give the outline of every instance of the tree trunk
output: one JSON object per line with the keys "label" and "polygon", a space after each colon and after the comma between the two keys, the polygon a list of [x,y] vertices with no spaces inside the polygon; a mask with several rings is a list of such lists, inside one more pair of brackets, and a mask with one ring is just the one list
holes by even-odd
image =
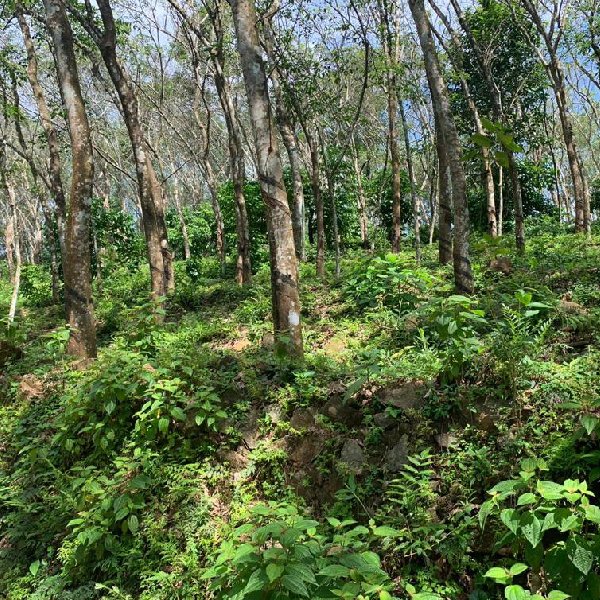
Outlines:
{"label": "tree trunk", "polygon": [[[293,195],[292,223],[294,232],[294,238],[297,258],[302,261],[306,260],[305,247],[305,218],[304,195],[301,170],[301,166],[297,139],[291,117],[286,105],[281,89],[278,70],[275,66],[271,71],[270,77],[276,105],[276,118],[279,129],[288,157],[292,177]],[[264,29],[266,48],[271,60],[274,60],[273,35],[271,24],[266,20]]]}
{"label": "tree trunk", "polygon": [[525,253],[525,243],[524,220],[521,191],[521,187],[518,181],[518,171],[513,152],[509,150],[506,150],[506,154],[509,162],[509,175],[511,179],[511,187],[513,195],[513,205],[515,216],[515,230],[516,248],[519,253]]}
{"label": "tree trunk", "polygon": [[436,149],[438,161],[438,224],[439,260],[440,264],[449,264],[452,260],[453,253],[452,232],[452,198],[449,177],[449,169],[445,143],[441,124],[438,124],[438,117],[434,115],[435,120],[436,138]]}
{"label": "tree trunk", "polygon": [[66,112],[72,151],[72,174],[68,216],[66,225],[64,267],[66,311],[70,326],[69,353],[84,358],[96,357],[96,337],[91,282],[90,247],[90,225],[94,167],[89,124],[82,96],[73,46],[73,34],[61,0],[44,0],[47,26],[52,38],[59,85]]}
{"label": "tree trunk", "polygon": [[48,146],[49,160],[49,176],[50,190],[53,200],[56,205],[56,212],[58,235],[62,255],[64,256],[65,242],[66,202],[62,180],[60,150],[57,131],[52,121],[51,115],[38,75],[38,66],[35,48],[28,23],[22,11],[22,6],[19,1],[16,6],[17,15],[24,41],[27,57],[27,74],[33,93]]}
{"label": "tree trunk", "polygon": [[[179,184],[177,176],[173,176],[173,197],[180,224],[184,250],[184,260],[188,261],[191,257],[190,243],[187,226],[181,205],[179,194]],[[171,169],[174,174],[175,172],[175,167],[173,163],[171,163]]]}
{"label": "tree trunk", "polygon": [[303,351],[297,266],[291,217],[283,177],[282,165],[271,115],[266,74],[257,32],[255,8],[252,0],[231,0],[238,47],[246,88],[255,141],[258,164],[258,172],[263,198],[266,203],[271,263],[272,307],[275,334],[279,339],[279,343],[283,343],[286,336],[289,340],[288,350],[291,355],[301,356]]}
{"label": "tree trunk", "polygon": [[325,239],[324,216],[324,208],[321,190],[321,182],[320,165],[318,145],[315,136],[311,135],[307,135],[307,141],[309,146],[311,165],[311,187],[314,201],[316,216],[317,242],[316,265],[316,270],[318,278],[323,278],[325,274]]}
{"label": "tree trunk", "polygon": [[362,175],[359,163],[358,151],[355,142],[354,135],[352,135],[351,145],[354,170],[357,184],[357,201],[359,218],[361,242],[362,246],[366,251],[369,247],[368,230],[368,221],[364,191],[362,183]]}
{"label": "tree trunk", "polygon": [[108,0],[97,0],[104,27],[104,33],[96,42],[102,55],[104,62],[119,98],[123,111],[123,115],[131,143],[136,171],[148,260],[150,268],[152,294],[157,297],[164,297],[174,286],[174,277],[171,253],[169,249],[167,230],[164,215],[164,206],[162,188],[150,158],[150,150],[145,138],[140,118],[137,98],[132,81],[124,67],[118,59],[116,52],[116,29],[111,6]]}
{"label": "tree trunk", "polygon": [[398,105],[396,89],[396,78],[394,74],[389,74],[387,95],[388,105],[388,125],[390,152],[392,175],[392,251],[396,253],[400,252],[401,242],[401,203],[402,199],[401,182],[401,166],[397,138],[397,125],[396,127]]}
{"label": "tree trunk", "polygon": [[504,202],[503,183],[503,167],[499,165],[498,182],[498,196],[499,200],[498,202],[497,223],[497,227],[498,237],[502,237],[503,233],[503,206]]}
{"label": "tree trunk", "polygon": [[439,64],[423,0],[409,0],[410,9],[417,29],[420,45],[423,53],[428,83],[432,98],[433,109],[436,116],[436,127],[441,127],[448,163],[452,188],[452,197],[454,212],[454,229],[453,262],[456,292],[460,294],[472,294],[474,287],[469,255],[469,217],[466,193],[466,182],[462,164],[460,140],[455,126],[447,92]]}
{"label": "tree trunk", "polygon": [[411,199],[413,214],[413,218],[415,241],[415,256],[417,265],[419,265],[421,258],[420,235],[420,208],[419,199],[416,190],[416,186],[412,158],[412,154],[409,137],[407,122],[403,102],[401,101],[399,106],[403,131],[408,173],[409,178]]}

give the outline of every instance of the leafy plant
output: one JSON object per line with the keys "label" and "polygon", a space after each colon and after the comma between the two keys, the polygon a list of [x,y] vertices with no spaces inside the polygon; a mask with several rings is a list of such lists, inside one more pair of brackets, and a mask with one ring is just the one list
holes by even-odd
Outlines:
{"label": "leafy plant", "polygon": [[[250,521],[234,529],[228,539],[221,544],[213,564],[202,577],[210,581],[210,588],[218,598],[239,600],[243,598],[267,600],[278,598],[306,598],[315,599],[341,598],[349,600],[392,600],[392,583],[382,569],[379,557],[368,548],[369,529],[351,520],[328,519],[333,533],[323,533],[324,528],[318,521],[303,517],[294,505],[270,503],[254,506],[250,512]],[[397,533],[390,528],[371,528],[373,536],[383,537]]]}
{"label": "leafy plant", "polygon": [[[539,479],[539,472],[548,470],[545,461],[538,459],[525,459],[521,464],[521,469],[517,478],[500,482],[489,491],[491,498],[480,507],[479,521],[483,526],[490,515],[497,516],[509,531],[499,540],[502,545],[510,543],[515,556],[523,557],[526,562],[508,567],[494,567],[487,572],[486,576],[504,585],[511,583],[506,590],[506,597],[517,599],[529,597],[540,598],[547,592],[549,598],[592,598],[600,595],[600,577],[598,559],[598,551],[600,547],[600,508],[589,500],[595,495],[589,490],[586,481],[568,479],[561,483]],[[512,583],[513,578],[529,569],[529,592]]]}

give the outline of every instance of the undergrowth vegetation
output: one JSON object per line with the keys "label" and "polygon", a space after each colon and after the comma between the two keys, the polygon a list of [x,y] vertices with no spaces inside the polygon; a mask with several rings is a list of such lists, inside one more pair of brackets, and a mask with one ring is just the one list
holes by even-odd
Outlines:
{"label": "undergrowth vegetation", "polygon": [[[319,282],[312,266],[301,265],[306,354],[300,363],[281,356],[271,347],[269,270],[260,267],[250,288],[240,288],[222,276],[217,261],[197,259],[177,265],[177,292],[160,305],[164,322],[146,296],[147,273],[123,264],[108,265],[96,293],[100,346],[98,361],[85,365],[72,362],[64,352],[68,336],[52,298],[48,273],[36,266],[24,270],[21,302],[14,326],[2,325],[0,344],[0,595],[8,600],[167,599],[467,599],[528,598],[593,600],[600,597],[600,450],[597,437],[600,430],[600,237],[587,240],[538,224],[528,232],[528,254],[515,256],[505,243],[474,243],[477,292],[471,297],[453,295],[450,269],[437,265],[432,248],[424,248],[423,266],[417,268],[410,254],[345,257],[340,281]],[[0,280],[0,309],[6,315],[11,288]],[[492,266],[500,254],[510,266],[503,273]]]}

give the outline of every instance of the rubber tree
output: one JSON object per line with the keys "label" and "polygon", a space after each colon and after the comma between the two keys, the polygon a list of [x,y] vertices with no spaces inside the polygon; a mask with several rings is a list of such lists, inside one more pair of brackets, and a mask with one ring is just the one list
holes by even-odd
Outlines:
{"label": "rubber tree", "polygon": [[117,55],[117,29],[109,0],[98,0],[97,4],[100,12],[102,28],[99,24],[90,4],[86,4],[87,10],[86,16],[75,13],[90,36],[97,46],[119,99],[132,150],[135,167],[147,256],[150,269],[152,294],[156,297],[163,297],[174,288],[174,273],[164,213],[164,196],[162,187],[151,160],[151,152],[140,116],[138,100],[134,84],[125,66]]}
{"label": "rubber tree", "polygon": [[466,191],[466,183],[460,141],[450,106],[449,97],[442,74],[427,14],[424,5],[424,0],[409,0],[409,7],[416,26],[419,42],[423,55],[428,84],[430,90],[435,119],[436,128],[439,132],[438,144],[443,144],[447,161],[452,193],[454,223],[453,260],[455,287],[458,294],[472,294],[474,286],[469,254],[469,215]]}
{"label": "rubber tree", "polygon": [[283,176],[283,169],[270,104],[266,71],[258,36],[254,0],[231,0],[237,43],[246,89],[256,149],[258,173],[263,199],[266,205],[270,254],[273,323],[276,336],[281,344],[286,337],[289,354],[300,356],[303,351],[297,265],[291,216]]}
{"label": "rubber tree", "polygon": [[96,336],[91,282],[90,229],[94,169],[90,128],[81,90],[74,48],[73,33],[62,0],[44,0],[47,28],[52,40],[58,82],[65,111],[70,138],[72,157],[72,171],[65,236],[64,279],[65,307],[70,330],[70,335],[67,348],[70,353],[81,358],[96,357]]}

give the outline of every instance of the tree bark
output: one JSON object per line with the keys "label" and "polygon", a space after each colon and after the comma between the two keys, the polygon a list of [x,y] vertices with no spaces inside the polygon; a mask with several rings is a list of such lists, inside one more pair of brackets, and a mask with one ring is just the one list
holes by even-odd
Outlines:
{"label": "tree bark", "polygon": [[245,83],[254,135],[261,191],[267,208],[267,213],[271,266],[272,306],[275,335],[279,338],[279,343],[283,343],[283,337],[288,338],[288,350],[291,355],[301,356],[303,351],[297,266],[291,217],[283,177],[283,170],[271,114],[266,73],[257,34],[255,8],[252,0],[231,0],[238,47]]}
{"label": "tree bark", "polygon": [[93,31],[95,40],[120,101],[132,149],[136,171],[148,261],[150,265],[152,294],[157,297],[163,297],[174,288],[174,276],[171,253],[169,248],[167,230],[164,215],[163,191],[150,158],[150,151],[141,122],[137,97],[129,74],[117,56],[116,28],[109,0],[97,0],[104,28],[103,32]]}
{"label": "tree bark", "polygon": [[452,195],[449,177],[449,167],[445,141],[441,124],[438,123],[439,117],[434,114],[436,134],[436,149],[438,162],[438,255],[440,264],[449,264],[452,260],[453,253],[452,232]]}
{"label": "tree bark", "polygon": [[19,1],[16,5],[16,12],[23,37],[27,56],[27,74],[33,93],[48,146],[49,160],[49,176],[50,192],[56,208],[57,227],[61,253],[64,257],[65,243],[66,203],[61,171],[61,165],[60,150],[57,131],[52,122],[51,114],[41,85],[39,81],[37,57],[28,22],[23,13],[22,5]]}
{"label": "tree bark", "polygon": [[324,207],[320,181],[321,177],[319,152],[317,140],[315,136],[305,131],[310,154],[311,170],[311,189],[313,194],[316,216],[317,240],[316,267],[317,276],[322,279],[325,274],[325,239],[324,216]]}
{"label": "tree bark", "polygon": [[409,0],[409,5],[416,27],[424,59],[428,83],[431,94],[436,126],[441,128],[443,142],[445,146],[450,175],[454,213],[454,229],[453,262],[456,292],[460,294],[472,294],[474,287],[469,255],[469,217],[466,193],[466,182],[462,162],[460,140],[455,126],[447,92],[439,64],[428,19],[425,10],[423,0]]}
{"label": "tree bark", "polygon": [[420,205],[419,198],[416,192],[416,186],[413,167],[412,154],[409,138],[408,127],[403,102],[401,101],[399,106],[403,131],[407,165],[409,179],[413,218],[415,241],[415,256],[417,265],[420,264],[421,257],[420,234]]}
{"label": "tree bark", "polygon": [[560,21],[560,8],[555,9],[552,13],[550,26],[547,30],[537,9],[530,0],[520,0],[523,6],[529,15],[545,45],[549,60],[542,61],[550,78],[555,95],[571,176],[575,206],[575,232],[587,232],[589,228],[590,202],[589,191],[583,170],[581,159],[575,141],[572,118],[570,113],[564,73],[558,54],[558,42],[563,32]]}
{"label": "tree bark", "polygon": [[73,35],[62,0],[44,0],[47,26],[52,38],[59,85],[66,112],[72,151],[72,174],[68,216],[66,226],[64,268],[66,310],[71,331],[67,350],[77,357],[88,358],[96,357],[96,337],[91,283],[90,236],[91,208],[94,170],[90,129],[81,90],[73,46]]}
{"label": "tree bark", "polygon": [[365,250],[369,248],[368,229],[368,221],[366,205],[366,200],[362,183],[362,174],[359,162],[358,151],[355,141],[354,135],[352,135],[351,145],[353,162],[353,168],[355,173],[357,189],[357,201],[360,229],[361,245]]}

